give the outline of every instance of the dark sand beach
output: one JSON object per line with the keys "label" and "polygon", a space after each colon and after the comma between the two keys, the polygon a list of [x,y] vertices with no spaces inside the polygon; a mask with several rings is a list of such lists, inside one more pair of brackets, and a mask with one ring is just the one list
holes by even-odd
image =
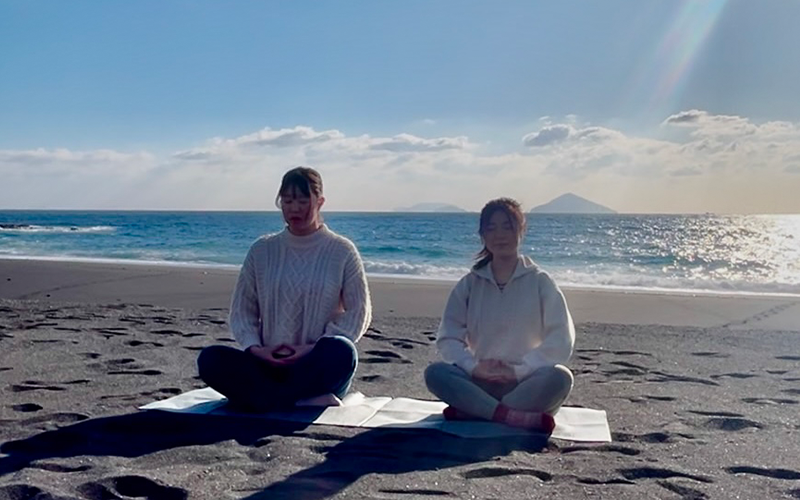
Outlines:
{"label": "dark sand beach", "polygon": [[[572,364],[577,384],[567,404],[607,410],[614,442],[600,445],[539,438],[466,439],[426,430],[361,429],[138,410],[140,405],[203,386],[196,376],[195,360],[199,350],[208,345],[232,342],[226,326],[227,301],[236,273],[222,270],[0,260],[0,499],[178,499],[273,498],[318,499],[494,498],[725,499],[800,498],[800,301],[794,298],[724,297],[566,291],[579,333]],[[423,384],[422,369],[435,358],[434,333],[449,283],[372,280],[375,320],[359,346],[360,362],[354,389],[371,396],[403,396],[432,399]]]}

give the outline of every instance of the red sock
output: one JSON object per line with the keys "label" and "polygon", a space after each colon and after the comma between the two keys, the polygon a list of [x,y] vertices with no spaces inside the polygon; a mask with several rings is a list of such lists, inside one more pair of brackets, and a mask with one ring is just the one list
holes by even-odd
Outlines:
{"label": "red sock", "polygon": [[448,406],[442,411],[443,415],[446,420],[452,420],[456,421],[461,420],[479,420],[478,418],[471,415],[456,408],[452,406]]}
{"label": "red sock", "polygon": [[555,427],[555,423],[554,418],[550,415],[545,413],[512,409],[500,403],[497,407],[493,416],[492,420],[503,423],[510,426],[542,431],[550,435]]}

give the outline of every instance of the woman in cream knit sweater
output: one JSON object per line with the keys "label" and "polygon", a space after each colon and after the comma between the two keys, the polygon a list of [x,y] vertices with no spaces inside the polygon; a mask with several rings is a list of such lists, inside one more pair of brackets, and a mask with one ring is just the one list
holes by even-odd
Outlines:
{"label": "woman in cream knit sweater", "polygon": [[512,199],[502,198],[488,202],[481,212],[479,230],[484,246],[472,271],[461,279],[451,293],[438,330],[437,347],[444,361],[432,364],[426,371],[425,378],[429,390],[449,405],[443,414],[450,419],[481,419],[498,421],[509,425],[551,432],[555,425],[552,417],[567,397],[573,385],[573,373],[564,365],[572,354],[575,337],[574,326],[563,295],[550,276],[518,251],[526,229],[525,217],[518,203]]}
{"label": "woman in cream knit sweater", "polygon": [[277,200],[286,223],[286,229],[279,233],[259,238],[251,247],[245,259],[233,294],[229,320],[231,330],[242,350],[224,346],[212,346],[203,350],[198,359],[199,376],[210,386],[228,397],[230,402],[245,409],[260,411],[293,406],[298,403],[323,405],[340,404],[339,400],[348,390],[357,365],[355,344],[365,332],[371,320],[371,303],[363,264],[353,243],[328,229],[322,222],[320,210],[324,202],[321,177],[314,169],[298,167],[284,174]]}

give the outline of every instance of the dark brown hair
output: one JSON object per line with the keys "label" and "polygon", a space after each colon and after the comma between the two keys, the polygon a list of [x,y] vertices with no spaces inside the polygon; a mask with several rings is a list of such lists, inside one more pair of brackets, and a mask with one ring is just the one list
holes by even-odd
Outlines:
{"label": "dark brown hair", "polygon": [[[480,214],[479,233],[483,242],[486,229],[493,215],[499,211],[505,213],[508,218],[520,241],[521,241],[527,226],[526,219],[519,202],[510,198],[500,198],[489,201],[483,208]],[[493,256],[484,243],[483,249],[476,255],[476,261],[472,268],[476,270],[482,268],[492,261]]]}
{"label": "dark brown hair", "polygon": [[295,190],[299,191],[303,196],[310,197],[313,195],[318,198],[322,196],[323,188],[321,175],[314,168],[298,166],[288,171],[284,174],[276,199],[276,205],[280,207],[280,198]]}

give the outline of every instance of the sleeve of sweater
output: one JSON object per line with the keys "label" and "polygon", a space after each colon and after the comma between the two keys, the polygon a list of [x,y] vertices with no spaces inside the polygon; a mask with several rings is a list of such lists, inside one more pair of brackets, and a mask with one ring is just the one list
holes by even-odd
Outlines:
{"label": "sleeve of sweater", "polygon": [[444,361],[454,364],[471,375],[477,363],[472,353],[467,347],[467,311],[470,289],[469,275],[461,279],[451,293],[441,320],[437,336],[437,347]]}
{"label": "sleeve of sweater", "polygon": [[342,335],[356,343],[366,331],[371,321],[371,301],[366,276],[361,258],[356,248],[351,244],[346,257],[341,293],[341,304],[344,310],[325,326],[324,336]]}
{"label": "sleeve of sweater", "polygon": [[523,363],[514,366],[515,373],[518,380],[523,380],[539,367],[566,363],[572,355],[575,339],[574,325],[563,294],[550,276],[546,273],[541,273],[538,280],[538,291],[542,314],[543,340],[541,344],[523,357]]}
{"label": "sleeve of sweater", "polygon": [[235,339],[244,350],[252,346],[262,344],[261,333],[261,316],[256,284],[256,277],[254,261],[255,245],[249,251],[242,267],[232,296],[229,319],[230,328]]}

